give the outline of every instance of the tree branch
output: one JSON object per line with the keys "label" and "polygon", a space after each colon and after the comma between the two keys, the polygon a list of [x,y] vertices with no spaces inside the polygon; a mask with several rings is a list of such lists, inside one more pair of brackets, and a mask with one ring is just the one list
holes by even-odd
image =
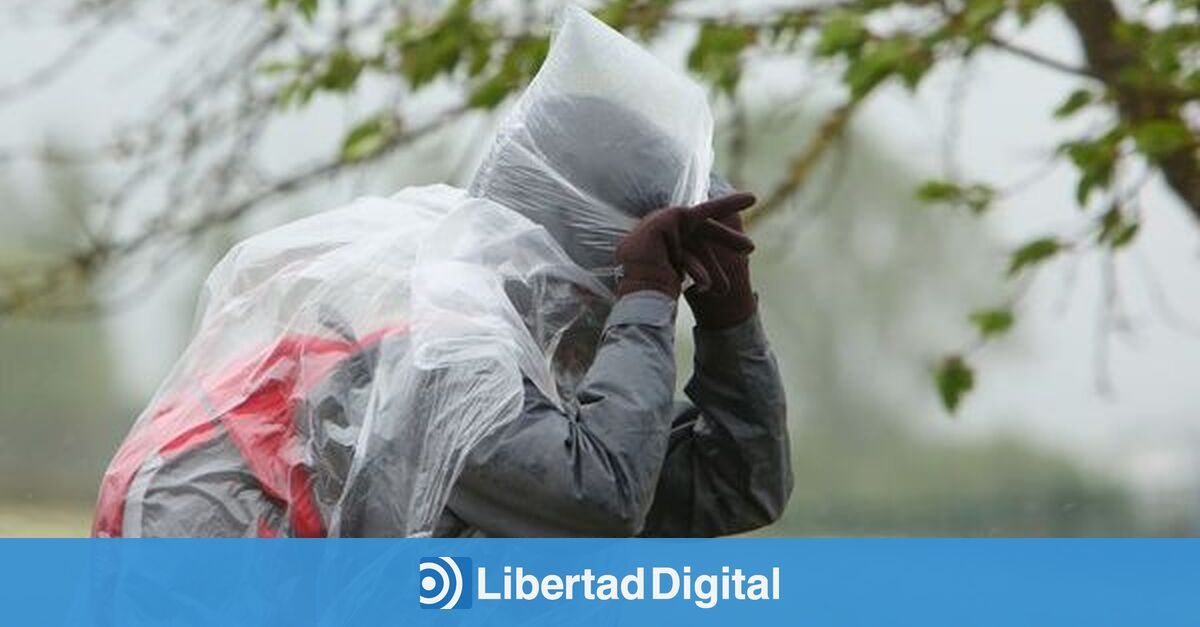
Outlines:
{"label": "tree branch", "polygon": [[990,35],[987,43],[993,47],[1047,68],[1081,77],[1097,80],[1104,80],[1101,76],[1090,68],[1077,66],[1049,57],[1040,52],[1019,46],[995,35]]}
{"label": "tree branch", "polygon": [[[1063,11],[1078,33],[1089,66],[1114,94],[1120,116],[1132,123],[1158,119],[1183,121],[1179,113],[1179,104],[1171,94],[1134,88],[1121,79],[1121,72],[1138,61],[1136,52],[1115,39],[1114,28],[1120,20],[1120,15],[1112,0],[1073,0],[1063,3]],[[1194,218],[1200,222],[1200,156],[1195,147],[1178,150],[1162,158],[1157,164],[1168,185],[1185,204]]]}
{"label": "tree branch", "polygon": [[49,85],[84,59],[92,48],[111,32],[111,25],[124,16],[123,7],[118,6],[102,13],[98,19],[75,38],[67,47],[44,64],[18,80],[0,87],[0,103],[4,103],[27,96],[29,92]]}
{"label": "tree branch", "polygon": [[[261,207],[270,200],[297,192],[370,162],[379,160],[400,148],[425,137],[461,117],[468,109],[464,104],[449,109],[426,124],[394,135],[384,146],[363,159],[348,161],[338,158],[320,162],[299,169],[235,200],[214,208],[189,221],[173,224],[158,219],[125,241],[99,241],[61,261],[33,269],[23,266],[12,268],[0,267],[0,316],[16,314],[36,307],[38,314],[56,309],[43,304],[88,281],[101,273],[155,245],[190,240],[220,225],[235,221]],[[60,304],[56,307],[68,312],[82,307]]]}
{"label": "tree branch", "polygon": [[762,202],[744,217],[748,225],[775,210],[803,186],[825,153],[844,132],[859,101],[852,101],[837,108],[827,116],[804,149],[791,160],[786,177]]}

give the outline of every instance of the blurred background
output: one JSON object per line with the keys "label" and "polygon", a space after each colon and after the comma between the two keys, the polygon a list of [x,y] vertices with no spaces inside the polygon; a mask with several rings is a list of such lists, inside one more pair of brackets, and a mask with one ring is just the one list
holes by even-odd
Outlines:
{"label": "blurred background", "polygon": [[[959,536],[1198,535],[1200,527],[1200,222],[1150,158],[1120,166],[1100,196],[1136,198],[1137,238],[1121,249],[1077,244],[1018,277],[1007,277],[1014,248],[1038,236],[1080,237],[1110,206],[1104,198],[1077,198],[1080,163],[1062,157],[1057,145],[1102,131],[1122,115],[1117,104],[1102,102],[1066,121],[1051,113],[1090,79],[1073,70],[1091,66],[1078,23],[1055,2],[948,2],[963,14],[989,5],[988,45],[936,54],[913,87],[885,77],[862,94],[849,71],[862,57],[811,48],[838,36],[833,2],[611,2],[586,5],[713,89],[719,170],[771,203],[754,219],[754,270],[762,311],[788,386],[796,485],[786,517],[761,533],[772,535]],[[554,2],[205,1],[162,3],[112,2],[11,2],[0,22],[0,264],[0,501],[0,536],[86,535],[100,477],[110,457],[185,345],[200,281],[229,245],[248,234],[367,195],[387,195],[408,184],[467,181],[496,121],[535,66]],[[915,191],[928,179],[988,182],[989,208],[982,212],[927,205]],[[791,46],[756,37],[730,45],[711,24],[742,32],[809,14]],[[874,34],[905,26],[923,3],[894,3],[883,16],[863,8],[860,22]],[[1167,30],[1183,16],[1138,3],[1115,4],[1122,19]],[[967,360],[973,373],[961,399],[946,402],[946,355]],[[999,333],[986,332],[967,314],[1001,303],[1016,323]],[[474,30],[473,20],[531,34],[527,39]],[[690,358],[687,312],[679,324],[680,362]],[[370,56],[379,44],[400,50],[386,59]],[[1179,115],[1196,132],[1193,101]],[[512,51],[531,41],[529,58]]]}

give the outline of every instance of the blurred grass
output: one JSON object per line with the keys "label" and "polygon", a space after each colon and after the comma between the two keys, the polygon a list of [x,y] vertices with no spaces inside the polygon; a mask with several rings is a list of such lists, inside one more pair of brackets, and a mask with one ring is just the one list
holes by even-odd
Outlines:
{"label": "blurred grass", "polygon": [[87,503],[30,504],[22,503],[0,502],[0,537],[8,538],[19,537],[87,537],[90,532],[92,505]]}

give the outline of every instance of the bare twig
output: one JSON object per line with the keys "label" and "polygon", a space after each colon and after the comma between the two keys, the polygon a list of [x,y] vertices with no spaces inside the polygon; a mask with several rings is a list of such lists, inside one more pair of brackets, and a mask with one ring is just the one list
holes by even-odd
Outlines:
{"label": "bare twig", "polygon": [[748,146],[750,127],[746,106],[735,96],[732,103],[732,110],[730,114],[730,121],[729,166],[726,173],[730,184],[736,189],[741,189],[745,187],[745,169],[748,156]]}
{"label": "bare twig", "polygon": [[1093,363],[1095,387],[1099,395],[1106,398],[1112,398],[1114,394],[1111,372],[1111,345],[1112,335],[1116,327],[1116,310],[1119,305],[1119,295],[1114,258],[1111,251],[1104,251],[1100,257],[1100,272],[1101,294],[1097,316],[1094,349],[1094,359]]}
{"label": "bare twig", "polygon": [[26,97],[33,91],[48,85],[74,67],[76,63],[84,59],[92,48],[111,32],[111,26],[119,18],[125,16],[124,5],[100,12],[98,18],[78,35],[64,50],[44,64],[18,80],[0,87],[0,104],[13,101],[17,97]]}
{"label": "bare twig", "polygon": [[807,180],[823,156],[842,134],[845,130],[857,105],[857,101],[852,101],[833,110],[824,120],[806,146],[790,162],[788,171],[783,181],[772,190],[746,217],[747,224],[751,224],[756,220],[770,213],[786,202]]}
{"label": "bare twig", "polygon": [[1157,273],[1154,268],[1141,250],[1133,250],[1132,255],[1134,266],[1139,273],[1148,295],[1150,303],[1158,317],[1169,327],[1174,330],[1195,337],[1200,337],[1200,321],[1188,318],[1181,313],[1171,301]]}
{"label": "bare twig", "polygon": [[961,134],[966,98],[971,77],[970,66],[972,60],[968,58],[963,60],[957,71],[953,81],[947,94],[947,121],[943,130],[941,141],[942,155],[942,167],[945,179],[952,182],[958,182],[961,178],[959,163],[959,141]]}
{"label": "bare twig", "polygon": [[988,44],[995,48],[1014,55],[1041,66],[1057,71],[1094,80],[1103,80],[1101,76],[1089,67],[1073,65],[1066,62],[1055,59],[1037,51],[1020,46],[992,34],[988,39]]}
{"label": "bare twig", "polygon": [[[364,159],[351,162],[336,158],[303,167],[235,200],[203,212],[190,220],[180,221],[164,220],[170,213],[160,213],[131,238],[115,241],[99,241],[61,262],[36,269],[0,267],[0,315],[19,313],[85,284],[89,279],[134,257],[153,246],[170,246],[174,243],[190,240],[220,225],[235,221],[276,198],[298,192],[352,169],[383,158],[403,146],[418,140],[458,119],[467,109],[464,104],[448,109],[428,123],[393,135],[380,149]],[[70,310],[88,306],[84,305],[64,306],[58,303],[57,308]]]}

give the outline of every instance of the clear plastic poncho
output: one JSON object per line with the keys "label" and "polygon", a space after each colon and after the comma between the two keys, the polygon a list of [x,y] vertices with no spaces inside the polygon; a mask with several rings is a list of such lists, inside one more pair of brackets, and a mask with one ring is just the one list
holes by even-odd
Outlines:
{"label": "clear plastic poncho", "polygon": [[587,370],[611,302],[612,254],[617,242],[640,216],[660,206],[698,202],[707,194],[712,121],[701,89],[583,11],[566,9],[542,70],[505,119],[469,192],[441,185],[406,189],[389,198],[368,198],[253,236],[233,248],[214,269],[205,284],[193,338],[118,452],[104,478],[93,531],[97,535],[431,535],[469,452],[488,435],[519,418],[527,384],[564,409],[574,401],[574,387]]}

